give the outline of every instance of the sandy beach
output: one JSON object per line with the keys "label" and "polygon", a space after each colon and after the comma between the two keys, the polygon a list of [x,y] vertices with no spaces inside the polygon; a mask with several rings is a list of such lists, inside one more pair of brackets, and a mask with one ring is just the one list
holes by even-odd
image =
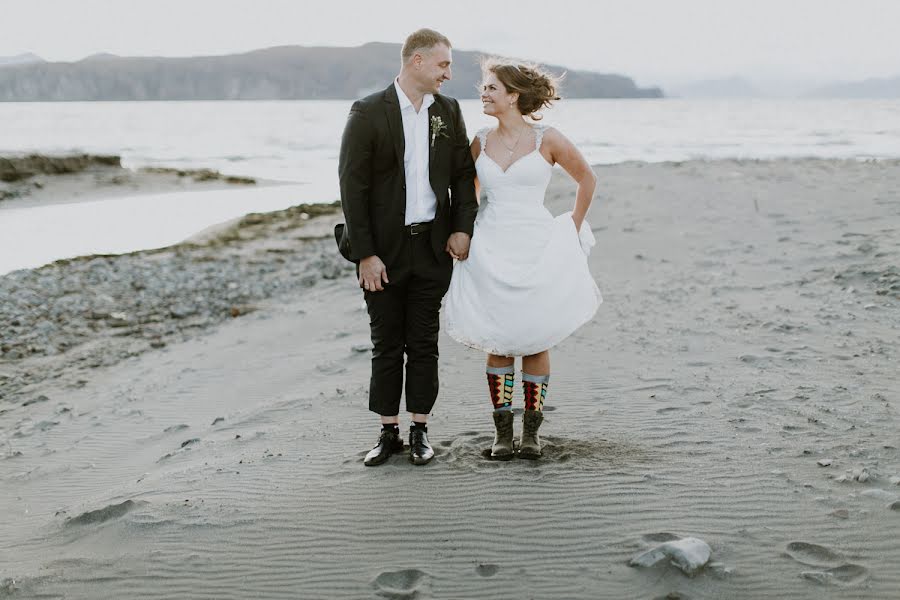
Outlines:
{"label": "sandy beach", "polygon": [[[24,156],[0,157],[0,200],[5,208],[14,208],[89,201],[125,196],[144,195],[186,190],[191,191],[224,189],[230,186],[257,185],[257,179],[224,175],[211,169],[184,169],[147,167],[138,169],[123,168],[120,155],[47,155],[33,154]],[[275,182],[263,181],[264,184],[270,185]]]}
{"label": "sandy beach", "polygon": [[[428,429],[438,457],[427,467],[415,467],[398,455],[380,468],[363,468],[362,458],[377,436],[376,418],[366,410],[369,369],[368,317],[350,265],[337,256],[331,233],[336,207],[308,206],[238,220],[173,248],[115,256],[81,258],[0,276],[0,598],[385,598],[389,599],[546,598],[897,598],[900,584],[900,439],[897,406],[900,305],[900,161],[794,160],[598,165],[598,194],[588,218],[598,239],[589,263],[605,299],[595,319],[555,349],[544,427],[545,455],[540,461],[491,462],[482,455],[493,437],[482,355],[441,337],[441,392]],[[690,576],[666,559],[648,568],[628,563],[646,551],[682,538],[697,538],[709,546],[711,558]],[[546,201],[554,215],[571,208],[575,187],[557,172]]]}

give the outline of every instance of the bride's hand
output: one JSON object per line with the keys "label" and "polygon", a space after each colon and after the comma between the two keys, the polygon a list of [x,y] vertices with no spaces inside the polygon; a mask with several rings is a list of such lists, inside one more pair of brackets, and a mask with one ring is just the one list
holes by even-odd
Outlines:
{"label": "bride's hand", "polygon": [[576,232],[580,232],[581,227],[584,219],[576,219],[574,215],[572,215],[572,218],[576,228]]}
{"label": "bride's hand", "polygon": [[456,232],[451,234],[446,245],[445,249],[454,259],[462,261],[468,257],[470,241],[470,237],[468,234],[461,232]]}

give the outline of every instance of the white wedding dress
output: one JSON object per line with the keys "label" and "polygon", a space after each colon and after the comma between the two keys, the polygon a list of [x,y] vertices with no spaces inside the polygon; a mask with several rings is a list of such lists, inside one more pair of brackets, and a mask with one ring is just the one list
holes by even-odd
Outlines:
{"label": "white wedding dress", "polygon": [[486,194],[479,207],[468,258],[454,265],[451,283],[444,301],[445,331],[458,342],[495,355],[520,356],[535,354],[553,347],[593,317],[603,297],[588,269],[587,256],[595,241],[587,220],[577,232],[570,211],[555,218],[543,205],[546,190],[552,176],[552,167],[539,151],[544,130],[542,125],[534,125],[535,149],[510,165],[505,172],[486,152],[487,128],[478,132],[481,150],[475,164],[480,185]]}

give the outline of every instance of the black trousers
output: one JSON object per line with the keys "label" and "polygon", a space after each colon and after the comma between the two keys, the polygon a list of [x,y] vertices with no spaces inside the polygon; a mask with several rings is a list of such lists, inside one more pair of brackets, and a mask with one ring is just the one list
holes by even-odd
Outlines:
{"label": "black trousers", "polygon": [[381,292],[364,291],[369,316],[373,349],[369,399],[369,409],[383,416],[399,415],[400,401],[404,385],[404,360],[405,356],[406,410],[412,413],[429,414],[434,404],[439,390],[438,369],[439,312],[442,299],[449,286],[452,270],[452,260],[438,261],[431,246],[429,231],[412,235],[406,234],[401,259],[387,269],[389,282]]}

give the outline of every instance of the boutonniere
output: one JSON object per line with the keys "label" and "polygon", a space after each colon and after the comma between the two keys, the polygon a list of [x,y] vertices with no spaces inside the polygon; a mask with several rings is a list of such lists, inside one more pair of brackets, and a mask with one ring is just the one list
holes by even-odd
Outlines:
{"label": "boutonniere", "polygon": [[431,127],[431,146],[434,147],[436,139],[439,136],[449,138],[449,137],[446,131],[446,125],[439,115],[432,116],[430,121]]}

